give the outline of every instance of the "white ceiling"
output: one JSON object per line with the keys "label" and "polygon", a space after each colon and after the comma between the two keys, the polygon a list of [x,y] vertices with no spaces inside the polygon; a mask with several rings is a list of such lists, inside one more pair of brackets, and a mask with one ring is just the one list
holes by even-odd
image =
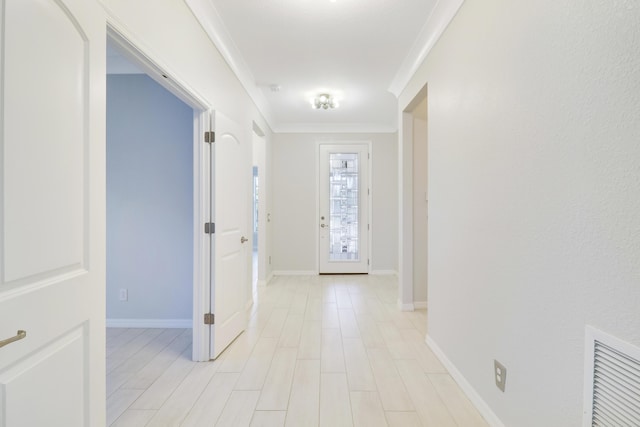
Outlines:
{"label": "white ceiling", "polygon": [[[464,0],[185,0],[239,78],[275,132],[335,132],[339,131],[390,132],[397,130],[397,96]],[[339,101],[341,106],[334,110],[313,110],[309,99],[322,92],[332,93]],[[270,85],[279,85],[280,91],[272,92]]]}

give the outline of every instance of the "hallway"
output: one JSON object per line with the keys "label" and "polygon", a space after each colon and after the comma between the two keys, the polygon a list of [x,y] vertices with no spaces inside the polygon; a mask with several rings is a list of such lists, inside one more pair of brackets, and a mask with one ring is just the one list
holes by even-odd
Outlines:
{"label": "hallway", "polygon": [[355,275],[351,276],[276,276],[268,286],[259,288],[255,303],[250,311],[249,328],[213,363],[190,362],[191,331],[174,329],[107,329],[107,401],[108,425],[117,426],[323,426],[417,426],[424,425],[472,427],[487,425],[424,342],[427,324],[426,311],[401,312],[396,309],[397,279],[392,276]]}

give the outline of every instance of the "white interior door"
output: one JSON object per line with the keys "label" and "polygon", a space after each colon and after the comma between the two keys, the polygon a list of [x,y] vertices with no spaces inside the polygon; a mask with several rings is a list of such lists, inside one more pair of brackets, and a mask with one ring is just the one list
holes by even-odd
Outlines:
{"label": "white interior door", "polygon": [[320,146],[319,183],[320,206],[319,221],[319,270],[320,274],[349,273],[367,273],[369,261],[368,256],[368,206],[369,192],[368,177],[369,157],[368,144],[323,145]]}
{"label": "white interior door", "polygon": [[105,64],[106,22],[101,9],[94,0],[3,0],[0,4],[1,93],[0,193],[0,341],[0,422],[2,427],[47,426],[103,426],[105,421],[105,295]]}
{"label": "white interior door", "polygon": [[249,219],[251,212],[249,203],[251,192],[251,139],[246,137],[245,133],[240,125],[216,111],[215,116],[215,139],[212,162],[214,166],[212,187],[214,191],[211,210],[215,227],[212,242],[213,268],[211,298],[212,313],[216,316],[211,329],[211,356],[214,360],[247,326],[246,306],[251,277],[249,267],[251,254]]}

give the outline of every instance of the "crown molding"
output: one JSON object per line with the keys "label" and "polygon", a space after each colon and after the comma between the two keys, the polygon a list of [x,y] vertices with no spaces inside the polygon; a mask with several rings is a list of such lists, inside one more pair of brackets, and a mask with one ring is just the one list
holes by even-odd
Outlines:
{"label": "crown molding", "polygon": [[388,90],[398,98],[402,92],[437,42],[464,2],[464,0],[440,0],[435,7],[424,25],[413,46],[398,70]]}
{"label": "crown molding", "polygon": [[256,86],[254,77],[241,55],[239,50],[233,41],[217,10],[209,0],[184,0],[196,19],[200,24],[242,85],[264,118],[270,128],[274,129],[274,121],[272,111],[266,98],[260,89]]}

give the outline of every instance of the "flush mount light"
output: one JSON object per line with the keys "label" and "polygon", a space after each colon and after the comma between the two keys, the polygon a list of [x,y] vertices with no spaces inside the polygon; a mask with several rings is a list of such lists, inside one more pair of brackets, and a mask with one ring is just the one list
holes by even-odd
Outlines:
{"label": "flush mount light", "polygon": [[338,102],[329,94],[323,93],[317,96],[311,100],[312,108],[317,109],[329,109],[338,108],[339,106]]}

